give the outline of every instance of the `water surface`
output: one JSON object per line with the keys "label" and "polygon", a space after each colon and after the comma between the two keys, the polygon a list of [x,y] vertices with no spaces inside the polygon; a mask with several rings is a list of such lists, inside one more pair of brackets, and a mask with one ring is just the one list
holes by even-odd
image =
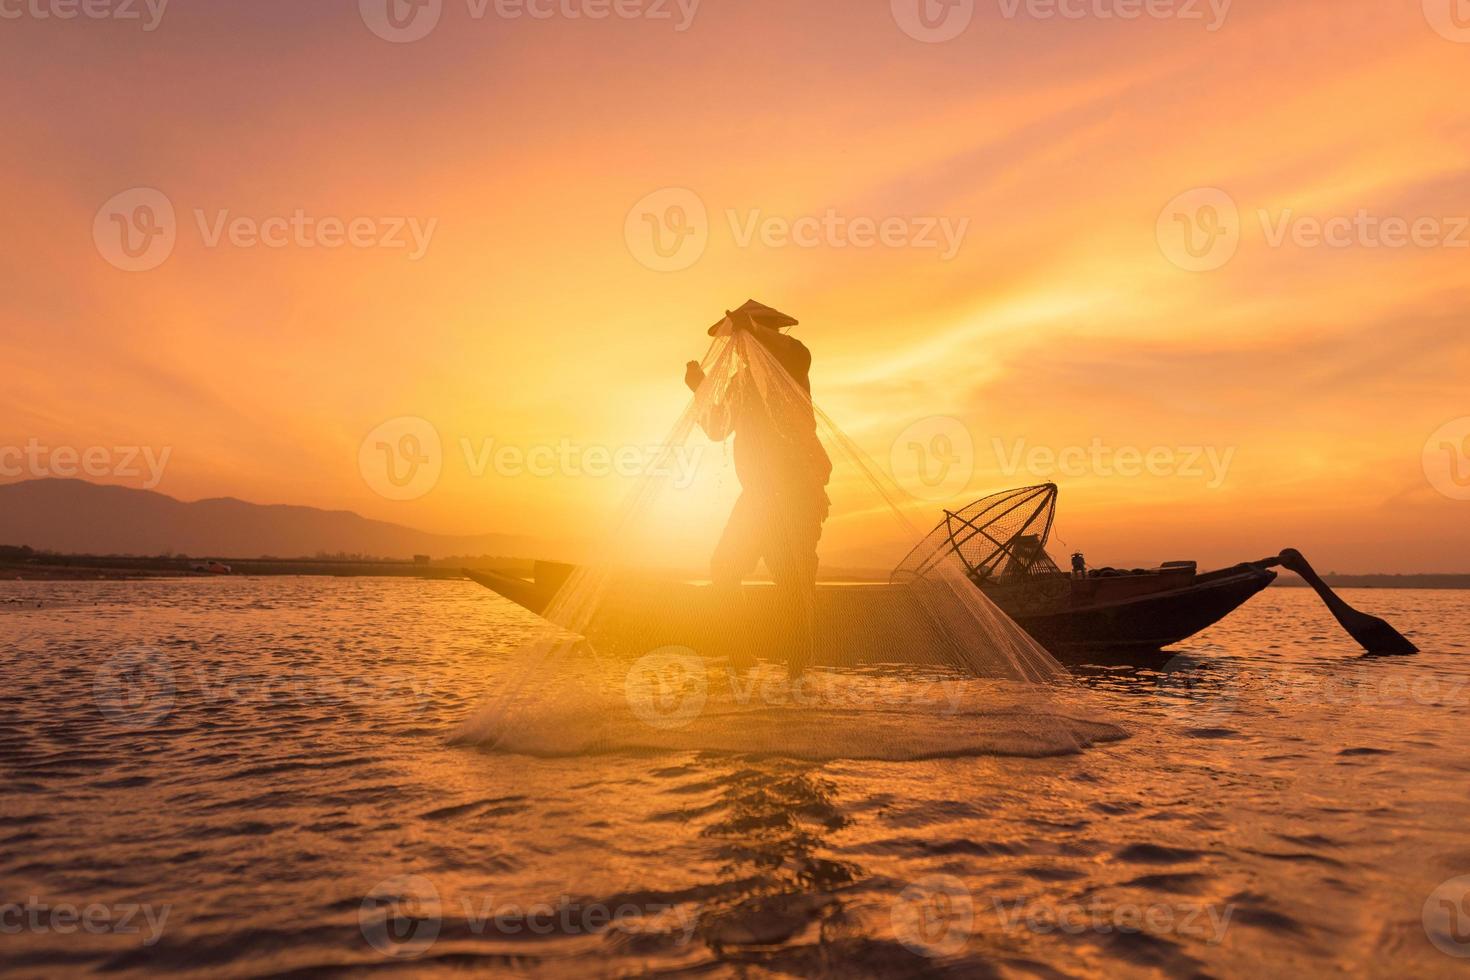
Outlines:
{"label": "water surface", "polygon": [[[1093,705],[1130,734],[1075,754],[1037,758],[985,755],[886,759],[875,749],[806,760],[712,751],[494,752],[448,744],[451,734],[505,680],[507,656],[537,630],[535,620],[469,582],[267,578],[108,583],[2,583],[0,595],[46,606],[0,612],[0,755],[6,786],[0,809],[0,903],[7,903],[0,969],[14,975],[452,974],[467,970],[561,977],[687,972],[695,976],[1128,976],[1324,974],[1447,976],[1464,972],[1470,952],[1470,867],[1470,764],[1463,747],[1470,711],[1465,592],[1346,592],[1349,601],[1390,618],[1426,650],[1417,658],[1365,659],[1305,589],[1270,589],[1213,630],[1149,663],[1073,665]],[[872,706],[876,745],[901,702]],[[71,907],[91,924],[55,917]]]}

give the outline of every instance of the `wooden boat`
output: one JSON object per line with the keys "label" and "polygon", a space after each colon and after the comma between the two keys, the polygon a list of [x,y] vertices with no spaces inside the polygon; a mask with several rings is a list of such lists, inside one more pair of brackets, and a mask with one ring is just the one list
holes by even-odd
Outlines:
{"label": "wooden boat", "polygon": [[[960,562],[967,577],[1045,648],[1058,656],[1107,651],[1145,654],[1176,643],[1221,620],[1277,577],[1264,561],[1198,574],[1194,562],[1172,562],[1149,570],[1086,569],[1078,559],[1073,573],[1062,572],[1044,552],[1058,490],[1051,484],[998,494],[951,513],[901,564],[888,583],[818,585],[816,609],[816,659],[818,663],[887,662],[934,662],[933,650],[960,642],[922,609],[921,584],[932,579],[941,562]],[[745,586],[742,608],[733,611],[706,586],[668,581],[630,580],[604,584],[589,621],[577,629],[600,649],[640,654],[660,646],[677,645],[713,652],[734,645],[779,649],[782,643],[779,598],[772,586]],[[568,565],[538,561],[533,580],[466,570],[467,577],[537,614],[558,617],[551,604],[577,569]],[[751,636],[762,625],[770,636]]]}
{"label": "wooden boat", "polygon": [[[1166,571],[1142,572],[1077,583],[1065,581],[1066,596],[1042,609],[1028,601],[997,603],[1029,634],[1055,655],[1100,651],[1152,652],[1180,641],[1219,621],[1269,584],[1277,573],[1251,563],[1200,575]],[[601,649],[639,654],[661,646],[678,645],[704,651],[725,646],[734,629],[745,646],[751,646],[748,626],[716,608],[708,586],[665,581],[620,590],[620,594],[602,603],[600,613],[582,632]],[[907,585],[893,583],[819,585],[817,595],[817,662],[822,663],[869,662],[930,662],[930,647],[908,630],[923,618]],[[466,577],[538,615],[546,614],[574,567],[538,561],[533,580],[465,569]],[[761,611],[774,608],[774,588],[769,586],[745,586],[749,620],[770,621]]]}

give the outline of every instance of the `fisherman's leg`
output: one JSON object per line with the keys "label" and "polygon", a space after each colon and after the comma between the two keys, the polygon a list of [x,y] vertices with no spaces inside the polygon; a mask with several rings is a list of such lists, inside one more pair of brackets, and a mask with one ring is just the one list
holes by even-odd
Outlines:
{"label": "fisherman's leg", "polygon": [[[742,586],[743,579],[753,572],[760,560],[761,530],[759,524],[759,509],[747,495],[743,494],[737,501],[711,559],[711,576],[714,601],[722,613],[719,620],[731,624],[745,621],[748,617]],[[748,645],[749,630],[733,628],[724,632],[714,643],[724,646],[724,651],[708,651],[714,655],[724,652],[734,668],[743,669],[754,665],[755,653]]]}
{"label": "fisherman's leg", "polygon": [[716,591],[724,595],[738,595],[742,582],[756,567],[760,560],[762,536],[759,508],[749,494],[741,494],[733,509],[711,559],[711,579]]}
{"label": "fisherman's leg", "polygon": [[809,506],[784,507],[772,528],[765,557],[779,594],[783,597],[788,629],[786,644],[788,670],[794,677],[814,661],[816,638],[816,577],[818,564],[817,545],[820,539],[824,510]]}

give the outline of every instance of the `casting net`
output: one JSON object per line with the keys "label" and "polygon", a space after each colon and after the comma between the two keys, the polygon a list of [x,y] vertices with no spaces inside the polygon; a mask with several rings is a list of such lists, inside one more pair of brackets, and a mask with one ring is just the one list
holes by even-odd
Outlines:
{"label": "casting net", "polygon": [[943,520],[910,553],[893,573],[892,581],[897,584],[922,579],[957,560],[970,580],[981,586],[1061,573],[1046,551],[1055,512],[1057,488],[1053,483],[999,492],[955,511],[945,510]]}
{"label": "casting net", "polygon": [[969,527],[986,519],[970,509],[947,516],[949,549],[935,548],[892,580],[854,581],[858,566],[891,568],[921,535],[904,514],[905,496],[812,400],[805,380],[810,354],[791,338],[764,328],[738,329],[727,318],[696,372],[697,390],[662,443],[663,455],[635,485],[594,558],[574,568],[538,567],[537,581],[485,580],[538,616],[534,636],[494,671],[495,692],[458,733],[458,740],[506,751],[550,755],[629,751],[705,751],[778,754],[803,758],[908,758],[987,753],[1038,755],[1067,752],[1122,733],[1089,709],[1058,663],[975,586],[976,575],[1004,576],[1043,557],[1050,512],[1045,492],[1018,499],[1004,520],[1038,539],[1032,555],[1013,530],[997,556],[987,536]]}

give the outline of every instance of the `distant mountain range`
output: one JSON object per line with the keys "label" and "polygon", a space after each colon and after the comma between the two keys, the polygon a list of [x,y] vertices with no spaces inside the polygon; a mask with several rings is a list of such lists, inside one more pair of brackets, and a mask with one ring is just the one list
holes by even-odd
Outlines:
{"label": "distant mountain range", "polygon": [[455,536],[433,534],[343,511],[332,511],[303,506],[254,504],[228,497],[185,502],[157,492],[64,479],[39,479],[0,486],[0,543],[64,553],[101,555],[116,554],[153,555],[176,552],[195,557],[303,557],[343,553],[389,558],[408,558],[421,553],[437,558],[459,555],[547,556],[549,545],[529,537],[498,534]]}

